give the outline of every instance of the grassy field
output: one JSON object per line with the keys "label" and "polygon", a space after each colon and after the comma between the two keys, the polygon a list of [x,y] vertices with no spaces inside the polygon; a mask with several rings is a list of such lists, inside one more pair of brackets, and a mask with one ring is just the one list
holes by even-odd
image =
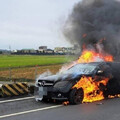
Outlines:
{"label": "grassy field", "polygon": [[[39,75],[49,70],[50,72],[54,74],[60,70],[64,63],[67,63],[72,61],[76,58],[72,56],[40,56],[21,55],[17,56],[18,55],[1,55],[0,58],[0,81],[15,81],[13,80],[20,81],[28,81],[26,82],[32,81],[34,82],[36,75]],[[9,69],[10,68],[12,69]]]}
{"label": "grassy field", "polygon": [[61,55],[57,56],[53,55],[45,56],[41,56],[25,55],[0,55],[0,68],[16,67],[23,67],[34,66],[39,65],[37,66],[46,65],[50,65],[61,64],[69,62],[73,60],[75,58],[72,56],[59,56]]}

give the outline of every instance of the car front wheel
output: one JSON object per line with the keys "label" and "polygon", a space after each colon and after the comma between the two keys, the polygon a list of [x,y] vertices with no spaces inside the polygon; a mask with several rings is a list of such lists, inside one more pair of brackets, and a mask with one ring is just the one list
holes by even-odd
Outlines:
{"label": "car front wheel", "polygon": [[70,104],[78,104],[82,103],[84,96],[84,92],[82,88],[76,89],[78,88],[75,88],[71,90],[69,96],[69,100]]}

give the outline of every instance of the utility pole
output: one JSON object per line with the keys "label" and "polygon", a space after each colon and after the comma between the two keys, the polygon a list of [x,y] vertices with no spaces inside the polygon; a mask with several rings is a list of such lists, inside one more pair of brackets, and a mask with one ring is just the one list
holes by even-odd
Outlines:
{"label": "utility pole", "polygon": [[11,46],[9,44],[9,50],[11,55]]}

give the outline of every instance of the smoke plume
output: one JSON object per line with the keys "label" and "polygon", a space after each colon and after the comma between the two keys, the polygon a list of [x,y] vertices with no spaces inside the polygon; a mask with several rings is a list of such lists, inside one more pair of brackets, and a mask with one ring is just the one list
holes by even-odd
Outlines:
{"label": "smoke plume", "polygon": [[69,16],[64,27],[64,34],[69,41],[73,44],[78,44],[81,49],[81,51],[83,47],[92,48],[99,52],[106,51],[106,52],[112,54],[117,60],[118,58],[116,57],[120,56],[120,1],[116,0],[82,0],[82,1],[75,5],[72,12]]}

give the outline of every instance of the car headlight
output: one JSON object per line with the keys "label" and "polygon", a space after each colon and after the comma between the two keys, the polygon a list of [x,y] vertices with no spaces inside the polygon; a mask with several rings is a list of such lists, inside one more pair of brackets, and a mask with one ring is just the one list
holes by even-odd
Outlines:
{"label": "car headlight", "polygon": [[42,82],[38,82],[38,86],[42,86]]}

